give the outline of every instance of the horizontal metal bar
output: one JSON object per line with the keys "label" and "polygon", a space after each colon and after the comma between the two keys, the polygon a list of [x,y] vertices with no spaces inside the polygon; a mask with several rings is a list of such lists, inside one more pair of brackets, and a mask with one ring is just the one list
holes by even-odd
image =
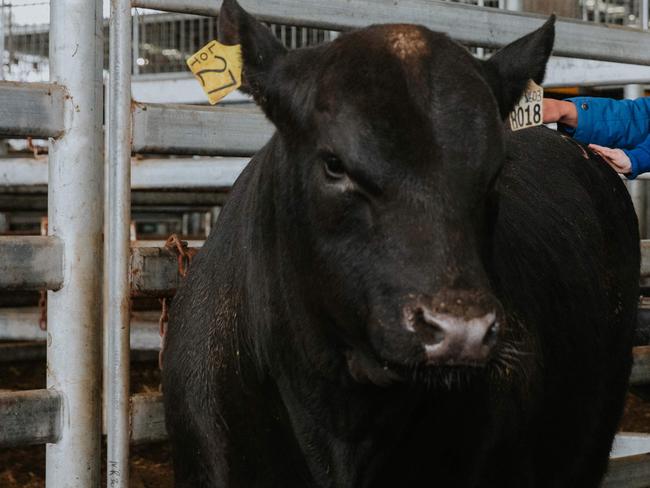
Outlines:
{"label": "horizontal metal bar", "polygon": [[[249,161],[247,158],[178,158],[156,159],[141,159],[133,158],[132,163],[131,181],[133,190],[202,189],[223,189],[231,187]],[[48,181],[48,161],[46,156],[40,159],[19,158],[15,159],[0,159],[0,191],[9,188],[21,188],[36,186],[46,188]]]}
{"label": "horizontal metal bar", "polygon": [[[145,211],[152,208],[176,213],[201,209],[208,209],[215,206],[222,206],[227,199],[227,193],[214,191],[143,191],[139,190],[132,192],[132,211]],[[47,193],[11,193],[0,193],[0,211],[12,212],[17,211],[38,211],[42,212],[47,210]]]}
{"label": "horizontal metal bar", "polygon": [[[22,342],[18,343],[4,343],[0,344],[0,363],[11,363],[23,361],[32,361],[45,360],[47,351],[45,342]],[[159,356],[159,339],[156,332],[157,345],[155,349],[131,348],[130,355],[131,362],[140,362],[157,363]],[[156,322],[156,329],[158,325]]]}
{"label": "horizontal metal bar", "polygon": [[[188,104],[205,104],[206,96],[201,86],[189,72],[145,74],[134,77],[132,83],[132,94],[133,100],[143,103],[165,103]],[[225,97],[219,104],[252,102],[252,97],[240,91],[234,91]],[[154,19],[158,25],[161,20],[159,15],[145,15],[140,17],[140,21],[150,18]],[[180,20],[179,16],[175,14],[173,16],[176,20]]]}
{"label": "horizontal metal bar", "polygon": [[[421,24],[435,31],[446,33],[458,41],[472,45],[490,47],[500,47],[530,32],[540,26],[546,16],[520,13],[491,8],[484,8],[456,3],[430,0],[376,0],[329,0],[325,2],[318,0],[241,0],[241,5],[251,13],[262,20],[293,25],[313,26],[329,30],[346,30],[374,24],[399,22]],[[556,33],[555,54],[563,56],[625,63],[650,65],[650,36],[642,31],[563,19],[557,22]],[[212,0],[134,0],[133,6],[169,11],[214,16],[218,14],[220,4]]]}
{"label": "horizontal metal bar", "polygon": [[57,442],[60,432],[62,402],[59,393],[53,390],[33,390],[17,392],[0,392],[0,448],[32,445]]}
{"label": "horizontal metal bar", "polygon": [[207,107],[180,105],[133,104],[133,149],[134,153],[207,155],[220,156],[250,156],[259,150],[270,138],[274,130],[272,125],[258,108],[235,106]]}
{"label": "horizontal metal bar", "polygon": [[45,340],[40,342],[14,342],[0,343],[0,364],[27,361],[41,360],[46,358],[46,344]]}
{"label": "horizontal metal bar", "polygon": [[0,135],[5,136],[26,137],[30,136],[43,138],[52,137],[58,137],[63,131],[64,104],[66,95],[64,90],[61,86],[52,84],[32,83],[0,82]]}
{"label": "horizontal metal bar", "polygon": [[153,189],[227,189],[232,186],[250,160],[246,158],[210,158],[208,159],[156,159],[134,160],[132,168],[132,189],[136,190]]}
{"label": "horizontal metal bar", "polygon": [[619,458],[642,454],[650,453],[650,434],[642,433],[620,432],[616,437],[610,456],[612,458]]}
{"label": "horizontal metal bar", "polygon": [[170,297],[174,295],[182,279],[179,270],[178,258],[176,252],[164,247],[140,247],[132,248],[130,269],[131,275],[131,294],[135,297]]}
{"label": "horizontal metal bar", "polygon": [[38,290],[42,289],[57,290],[63,285],[63,244],[61,240],[55,237],[16,237],[0,236],[0,289],[9,290]]}
{"label": "horizontal metal bar", "polygon": [[136,394],[131,397],[131,443],[136,444],[140,444],[154,442],[164,440],[168,437],[165,425],[164,410],[161,393],[154,394]]}
{"label": "horizontal metal bar", "polygon": [[609,85],[618,86],[627,84],[646,83],[650,81],[650,67],[627,64],[616,63],[561,57],[552,57],[547,66],[544,88],[581,86],[605,86]]}
{"label": "horizontal metal bar", "polygon": [[[20,308],[0,308],[0,341],[47,341],[47,332],[40,329],[39,324],[40,313],[38,309],[33,307],[24,307]],[[131,335],[130,346],[132,350],[143,351],[158,351],[160,347],[159,326],[158,322],[160,313],[154,312],[133,312],[131,316]]]}
{"label": "horizontal metal bar", "polygon": [[[62,243],[55,237],[11,237],[1,236],[0,241],[0,288],[7,289],[35,290],[44,289],[58,289],[62,283]],[[152,247],[132,249],[131,263],[133,296],[172,296],[180,280],[178,273],[177,257],[175,253],[165,248]],[[650,241],[643,240],[641,246],[643,251],[642,276],[648,276],[650,272]]]}

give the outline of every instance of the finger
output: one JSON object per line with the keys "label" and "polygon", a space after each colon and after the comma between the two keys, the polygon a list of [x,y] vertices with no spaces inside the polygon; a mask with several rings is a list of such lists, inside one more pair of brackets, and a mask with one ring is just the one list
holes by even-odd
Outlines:
{"label": "finger", "polygon": [[602,151],[595,151],[599,156],[609,164],[611,165],[615,163],[614,162],[612,158],[607,154]]}
{"label": "finger", "polygon": [[623,173],[623,168],[619,166],[614,162],[607,160],[606,160],[609,165],[618,173]]}
{"label": "finger", "polygon": [[605,147],[595,144],[589,144],[589,148],[594,150],[595,151],[599,151],[605,149],[609,149]]}
{"label": "finger", "polygon": [[606,152],[603,149],[605,148],[598,148],[600,149],[592,148],[592,150],[602,158],[606,159],[610,159]]}
{"label": "finger", "polygon": [[617,156],[619,156],[618,152],[614,149],[607,148],[607,147],[593,145],[596,147],[592,148],[597,154],[598,154],[602,157],[608,160],[613,160],[617,159]]}

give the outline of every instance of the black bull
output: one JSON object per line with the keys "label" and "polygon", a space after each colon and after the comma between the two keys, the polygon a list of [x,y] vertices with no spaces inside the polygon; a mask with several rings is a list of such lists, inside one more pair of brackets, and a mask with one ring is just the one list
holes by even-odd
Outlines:
{"label": "black bull", "polygon": [[177,487],[596,487],[603,476],[622,407],[631,365],[631,345],[639,278],[639,248],[636,217],[622,181],[606,164],[556,132],[541,127],[512,134],[502,123],[530,78],[541,83],[553,42],[553,20],[483,63],[446,37],[412,25],[376,26],[346,34],[328,45],[288,52],[234,1],[225,0],[220,17],[220,39],[228,44],[242,43],[247,88],[279,130],[267,146],[256,155],[237,182],[215,230],[196,259],[173,304],[164,354],[163,383],[167,424],[172,444]]}

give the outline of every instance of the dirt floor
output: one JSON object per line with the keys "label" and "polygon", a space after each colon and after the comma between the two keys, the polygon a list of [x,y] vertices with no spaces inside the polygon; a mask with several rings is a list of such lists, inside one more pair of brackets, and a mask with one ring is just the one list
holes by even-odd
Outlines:
{"label": "dirt floor", "polygon": [[[36,446],[27,448],[0,449],[0,488],[40,488],[44,486],[45,472],[45,446]],[[173,471],[171,467],[170,452],[166,442],[143,446],[133,446],[131,453],[131,487],[136,488],[173,488]],[[0,390],[22,390],[45,388],[45,364],[41,361],[0,364]],[[621,430],[631,432],[643,432],[650,433],[650,401],[643,401],[640,396],[629,394]],[[157,391],[160,380],[160,374],[155,363],[134,362],[132,366],[131,388],[133,393]],[[105,479],[105,465],[101,479]]]}

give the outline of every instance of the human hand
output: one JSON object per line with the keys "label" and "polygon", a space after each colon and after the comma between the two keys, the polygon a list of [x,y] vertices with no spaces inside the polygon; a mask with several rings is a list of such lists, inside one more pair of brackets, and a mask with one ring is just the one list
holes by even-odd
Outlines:
{"label": "human hand", "polygon": [[627,154],[622,149],[614,149],[601,146],[594,144],[590,144],[589,147],[591,149],[599,155],[618,173],[623,174],[627,174],[631,172],[631,161]]}
{"label": "human hand", "polygon": [[543,124],[559,122],[571,127],[577,127],[578,121],[578,115],[576,106],[571,102],[546,98],[543,98]]}

